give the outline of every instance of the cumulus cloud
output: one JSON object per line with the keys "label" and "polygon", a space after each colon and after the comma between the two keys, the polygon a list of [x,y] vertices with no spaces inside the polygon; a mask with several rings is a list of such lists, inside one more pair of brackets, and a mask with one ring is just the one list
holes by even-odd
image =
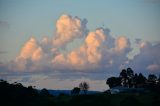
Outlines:
{"label": "cumulus cloud", "polygon": [[129,39],[125,38],[127,37],[121,36],[117,38],[115,44],[116,46],[115,50],[120,51],[118,52],[122,52],[126,50],[130,49],[130,43]]}
{"label": "cumulus cloud", "polygon": [[158,44],[152,44],[148,41],[139,40],[141,41],[139,43],[138,41],[138,46],[140,50],[140,53],[135,56],[134,57],[130,62],[130,66],[134,67],[136,71],[137,70],[138,70],[142,72],[146,71],[145,72],[147,73],[148,71],[149,73],[154,72],[158,73],[160,70],[160,53],[159,55],[160,50],[160,46],[159,42]]}
{"label": "cumulus cloud", "polygon": [[8,68],[11,70],[18,71],[35,71],[39,70],[40,71],[47,67],[49,67],[51,59],[51,56],[54,55],[52,47],[49,45],[51,45],[51,41],[47,38],[43,38],[41,42],[39,42],[34,38],[33,37],[29,39],[24,45],[20,51],[19,55],[17,56],[15,60],[9,62],[11,63],[8,64]]}
{"label": "cumulus cloud", "polygon": [[[129,41],[126,37],[122,36],[118,38],[117,39],[112,37],[108,32],[110,30],[102,28],[99,28],[94,31],[87,34],[84,40],[84,43],[78,48],[73,50],[67,54],[66,55],[62,53],[58,54],[52,61],[54,66],[55,64],[58,69],[57,65],[58,66],[62,66],[60,67],[61,69],[63,65],[66,69],[66,67],[70,69],[85,70],[91,70],[107,68],[106,65],[114,66],[113,63],[117,63],[116,68],[117,70],[124,62],[127,58],[126,55],[129,51],[130,45]],[[108,44],[109,41],[109,46]]]}
{"label": "cumulus cloud", "polygon": [[[87,20],[85,19],[81,19],[77,17],[73,17],[69,15],[63,15],[57,20],[56,27],[56,31],[55,35],[52,40],[50,38],[44,37],[40,42],[35,39],[36,38],[31,38],[25,43],[20,52],[20,53],[12,63],[9,67],[11,68],[9,69],[20,70],[30,70],[28,71],[43,70],[45,66],[45,68],[53,70],[59,70],[57,69],[64,70],[62,69],[75,70],[81,70],[79,71],[86,70],[95,70],[97,69],[104,70],[109,67],[110,69],[116,66],[115,70],[116,69],[120,68],[122,64],[124,64],[127,60],[127,56],[126,56],[130,51],[131,50],[130,43],[129,39],[123,36],[121,36],[117,38],[112,37],[110,34],[110,29],[98,28],[94,31],[88,31],[87,26],[86,28]],[[80,46],[68,52],[65,52],[61,51],[68,43],[73,42],[76,38],[83,39],[82,42],[83,41]]]}
{"label": "cumulus cloud", "polygon": [[60,54],[55,57],[53,61],[54,61],[54,65],[55,64],[58,62],[66,64],[68,64],[71,69],[73,67],[77,69],[79,68],[83,69],[84,68],[88,69],[87,68],[89,64],[94,64],[94,66],[98,63],[101,58],[100,48],[101,44],[104,40],[105,39],[105,35],[102,33],[104,32],[99,29],[94,32],[90,32],[86,37],[83,44],[78,48],[77,49],[72,51],[66,55]]}
{"label": "cumulus cloud", "polygon": [[75,38],[84,36],[87,32],[86,26],[87,22],[87,20],[85,19],[81,20],[81,19],[77,17],[73,17],[69,15],[63,15],[57,20],[56,27],[56,35],[54,39],[53,40],[53,45],[57,47],[64,46],[69,42],[73,40]]}
{"label": "cumulus cloud", "polygon": [[37,41],[33,38],[30,38],[29,41],[26,42],[22,48],[19,55],[15,60],[14,62],[16,63],[15,66],[16,64],[15,69],[18,70],[24,70],[29,69],[26,67],[29,67],[32,63],[33,62],[40,61],[42,59],[43,53],[43,52]]}
{"label": "cumulus cloud", "polygon": [[86,53],[87,51],[87,57],[89,62],[92,63],[96,63],[100,61],[101,59],[101,51],[100,46],[101,48],[102,44],[105,40],[105,34],[103,30],[104,29],[98,29],[94,32],[90,32],[85,40],[86,46],[87,48]]}
{"label": "cumulus cloud", "polygon": [[[52,39],[50,38],[44,37],[41,41],[37,41],[35,38],[31,38],[25,43],[16,59],[10,62],[7,66],[10,70],[21,71],[33,71],[31,72],[40,71],[58,71],[62,72],[71,70],[71,72],[93,72],[98,71],[103,73],[106,69],[108,73],[111,71],[114,73],[119,70],[128,66],[129,66],[138,71],[158,71],[160,68],[160,55],[156,53],[158,53],[160,49],[160,44],[156,44],[154,45],[147,41],[144,41],[140,39],[136,39],[140,53],[135,56],[132,60],[129,60],[127,56],[132,50],[130,40],[124,36],[120,36],[116,38],[111,35],[109,29],[103,28],[98,28],[94,31],[89,31],[87,27],[87,19],[81,19],[77,17],[73,17],[69,15],[63,15],[57,20],[56,27],[56,32]],[[81,39],[81,44],[77,47],[67,51],[67,48],[64,47],[68,45],[71,41],[74,46],[74,39]]]}
{"label": "cumulus cloud", "polygon": [[26,59],[31,58],[32,60],[36,60],[37,56],[39,58],[41,58],[41,55],[39,55],[43,53],[39,53],[37,52],[42,52],[41,48],[39,46],[38,48],[38,43],[34,38],[30,38],[30,40],[26,42],[21,51],[20,52],[20,56],[19,54],[18,58],[22,58]]}

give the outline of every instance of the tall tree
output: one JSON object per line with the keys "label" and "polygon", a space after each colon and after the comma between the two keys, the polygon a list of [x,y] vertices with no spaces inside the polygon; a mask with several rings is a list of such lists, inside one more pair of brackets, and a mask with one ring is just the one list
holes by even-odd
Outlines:
{"label": "tall tree", "polygon": [[127,68],[127,72],[126,70],[127,74],[128,84],[129,88],[133,87],[134,85],[134,72],[131,68]]}
{"label": "tall tree", "polygon": [[127,87],[128,83],[127,73],[126,69],[123,69],[120,73],[120,75],[122,86]]}
{"label": "tall tree", "polygon": [[127,73],[126,69],[123,69],[120,73],[120,77],[125,78],[127,78]]}
{"label": "tall tree", "polygon": [[134,72],[131,68],[127,68],[127,72],[126,70],[128,78],[133,78],[134,76]]}
{"label": "tall tree", "polygon": [[84,94],[87,94],[87,92],[89,88],[89,84],[88,83],[84,81],[85,82],[81,82],[79,85],[79,87],[82,91],[83,89]]}
{"label": "tall tree", "polygon": [[138,74],[136,72],[133,78],[133,85],[136,89],[137,88],[137,84]]}
{"label": "tall tree", "polygon": [[158,83],[159,85],[160,83],[160,76],[159,74]]}

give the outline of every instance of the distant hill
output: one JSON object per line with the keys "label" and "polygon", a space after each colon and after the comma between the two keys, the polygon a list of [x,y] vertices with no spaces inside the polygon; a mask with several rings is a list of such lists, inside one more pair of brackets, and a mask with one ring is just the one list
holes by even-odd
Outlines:
{"label": "distant hill", "polygon": [[[70,95],[71,94],[71,90],[54,90],[48,89],[49,93],[52,95],[53,95],[57,96],[61,94],[65,94]],[[101,93],[99,91],[88,91],[87,94],[92,94]],[[80,91],[80,94],[84,94],[84,92],[82,91]]]}

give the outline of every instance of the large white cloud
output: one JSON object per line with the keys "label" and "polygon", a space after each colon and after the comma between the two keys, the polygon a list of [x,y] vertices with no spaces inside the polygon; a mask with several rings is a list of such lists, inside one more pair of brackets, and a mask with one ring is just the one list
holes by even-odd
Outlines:
{"label": "large white cloud", "polygon": [[[140,53],[131,60],[129,60],[127,56],[132,51],[130,40],[124,36],[120,36],[116,38],[110,35],[110,29],[98,28],[94,31],[88,31],[88,28],[86,27],[87,21],[86,19],[81,19],[77,17],[73,17],[69,15],[63,15],[57,20],[56,27],[56,32],[52,39],[45,37],[41,41],[37,41],[34,37],[31,38],[25,43],[16,59],[9,64],[8,66],[10,70],[29,71],[45,71],[43,70],[56,71],[61,70],[60,72],[67,70],[67,71],[71,70],[84,71],[101,70],[105,71],[106,70],[110,70],[114,72],[117,71],[126,66],[129,66],[138,71],[159,71],[160,67],[160,55],[156,53],[158,53],[160,49],[160,44],[153,45],[149,42],[145,42],[140,40],[140,39],[136,41],[139,46]],[[63,50],[65,46],[72,42],[73,46],[75,40],[81,39],[82,43],[76,48],[64,52],[67,48]]]}
{"label": "large white cloud", "polygon": [[[14,65],[16,70],[29,70],[33,71],[38,70],[42,70],[44,66],[45,67],[56,70],[59,69],[64,70],[62,69],[75,70],[93,70],[97,69],[108,68],[108,66],[113,67],[116,65],[116,68],[120,68],[121,64],[123,64],[127,59],[126,55],[130,50],[130,43],[128,39],[126,37],[122,36],[115,38],[111,36],[108,29],[100,28],[98,28],[94,31],[88,32],[86,25],[87,22],[86,19],[83,20],[77,17],[73,17],[69,15],[63,15],[57,20],[56,27],[56,34],[53,38],[53,41],[48,38],[44,38],[39,43],[36,39],[32,38],[27,41],[22,48],[20,52],[20,55],[16,57],[15,63]],[[65,53],[59,50],[64,48],[68,43],[72,42],[72,41],[77,38],[84,39],[82,44],[78,48],[74,49],[69,52]]]}
{"label": "large white cloud", "polygon": [[77,17],[73,17],[69,15],[63,15],[57,20],[56,27],[56,35],[54,39],[53,40],[53,45],[57,47],[64,46],[69,42],[73,40],[75,38],[84,36],[87,32],[86,26],[87,22],[87,20],[85,19],[81,20],[81,19]]}

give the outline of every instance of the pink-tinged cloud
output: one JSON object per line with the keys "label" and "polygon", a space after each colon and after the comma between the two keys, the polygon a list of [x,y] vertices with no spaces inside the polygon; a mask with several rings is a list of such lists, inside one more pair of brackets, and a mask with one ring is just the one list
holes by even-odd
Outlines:
{"label": "pink-tinged cloud", "polygon": [[86,26],[87,22],[87,20],[85,19],[81,20],[81,19],[77,17],[73,17],[69,15],[63,15],[57,20],[56,27],[56,35],[54,39],[53,40],[53,45],[57,47],[64,46],[69,42],[70,42],[75,38],[81,37],[85,35],[87,32]]}
{"label": "pink-tinged cloud", "polygon": [[62,65],[62,63],[66,65],[68,65],[69,68],[73,68],[81,70],[93,69],[99,67],[99,64],[102,59],[103,50],[107,45],[105,44],[107,35],[106,36],[105,29],[101,28],[100,28],[93,32],[89,32],[85,39],[84,38],[84,43],[78,48],[73,50],[66,55],[64,54],[59,54],[54,58],[53,62],[55,62],[52,64],[57,64],[57,63]]}
{"label": "pink-tinged cloud", "polygon": [[160,65],[156,64],[152,64],[148,66],[147,69],[151,71],[159,71],[160,69]]}
{"label": "pink-tinged cloud", "polygon": [[115,43],[116,47],[115,49],[118,51],[120,51],[120,52],[125,50],[126,48],[130,47],[130,43],[128,39],[126,38],[127,37],[121,36],[117,38]]}
{"label": "pink-tinged cloud", "polygon": [[[41,70],[42,71],[47,70],[51,71],[64,70],[88,71],[95,70],[106,70],[110,71],[111,70],[119,70],[126,67],[132,67],[136,70],[139,71],[143,70],[146,71],[150,70],[154,71],[155,70],[159,71],[160,61],[160,55],[156,53],[158,53],[160,49],[160,44],[153,45],[149,42],[145,42],[139,39],[137,42],[140,52],[140,53],[135,56],[132,60],[129,60],[127,56],[132,50],[130,40],[124,36],[120,36],[116,38],[110,35],[110,30],[102,28],[98,28],[94,31],[88,31],[87,24],[87,19],[81,19],[77,17],[73,17],[69,15],[62,15],[57,21],[56,26],[56,30],[55,34],[52,39],[45,37],[40,41],[35,40],[37,39],[31,38],[25,43],[16,59],[9,64],[8,66],[10,70],[29,71],[37,71]],[[82,39],[81,45],[73,49],[67,50],[67,45],[68,47],[71,42],[74,46],[74,40]]]}
{"label": "pink-tinged cloud", "polygon": [[[39,68],[47,67],[50,69],[68,69],[75,70],[73,69],[80,70],[90,70],[99,68],[103,68],[107,66],[114,66],[115,63],[117,68],[119,68],[124,61],[126,61],[126,54],[130,51],[126,51],[126,49],[130,48],[130,44],[128,39],[126,37],[122,36],[115,38],[110,35],[108,29],[100,28],[99,28],[94,31],[88,32],[87,28],[86,27],[87,20],[85,19],[81,19],[77,17],[73,17],[69,15],[63,15],[57,20],[56,27],[56,34],[53,38],[53,40],[48,39],[50,38],[44,37],[39,43],[36,39],[32,38],[27,41],[22,48],[20,52],[20,55],[16,57],[15,63],[14,65],[16,70],[31,70],[33,71],[38,70],[42,70]],[[77,48],[72,50],[69,52],[65,53],[61,51],[64,47],[77,38],[83,39],[84,42]]]}
{"label": "pink-tinged cloud", "polygon": [[21,49],[19,57],[21,58],[28,59],[26,58],[31,58],[33,54],[38,47],[37,41],[33,38],[30,38],[30,40],[24,44],[23,48]]}
{"label": "pink-tinged cloud", "polygon": [[96,63],[96,64],[100,61],[102,57],[101,56],[101,48],[103,44],[103,43],[105,40],[105,36],[106,36],[103,30],[104,29],[98,29],[94,32],[90,32],[86,38],[85,41],[86,50],[87,58],[90,64],[91,63]]}

